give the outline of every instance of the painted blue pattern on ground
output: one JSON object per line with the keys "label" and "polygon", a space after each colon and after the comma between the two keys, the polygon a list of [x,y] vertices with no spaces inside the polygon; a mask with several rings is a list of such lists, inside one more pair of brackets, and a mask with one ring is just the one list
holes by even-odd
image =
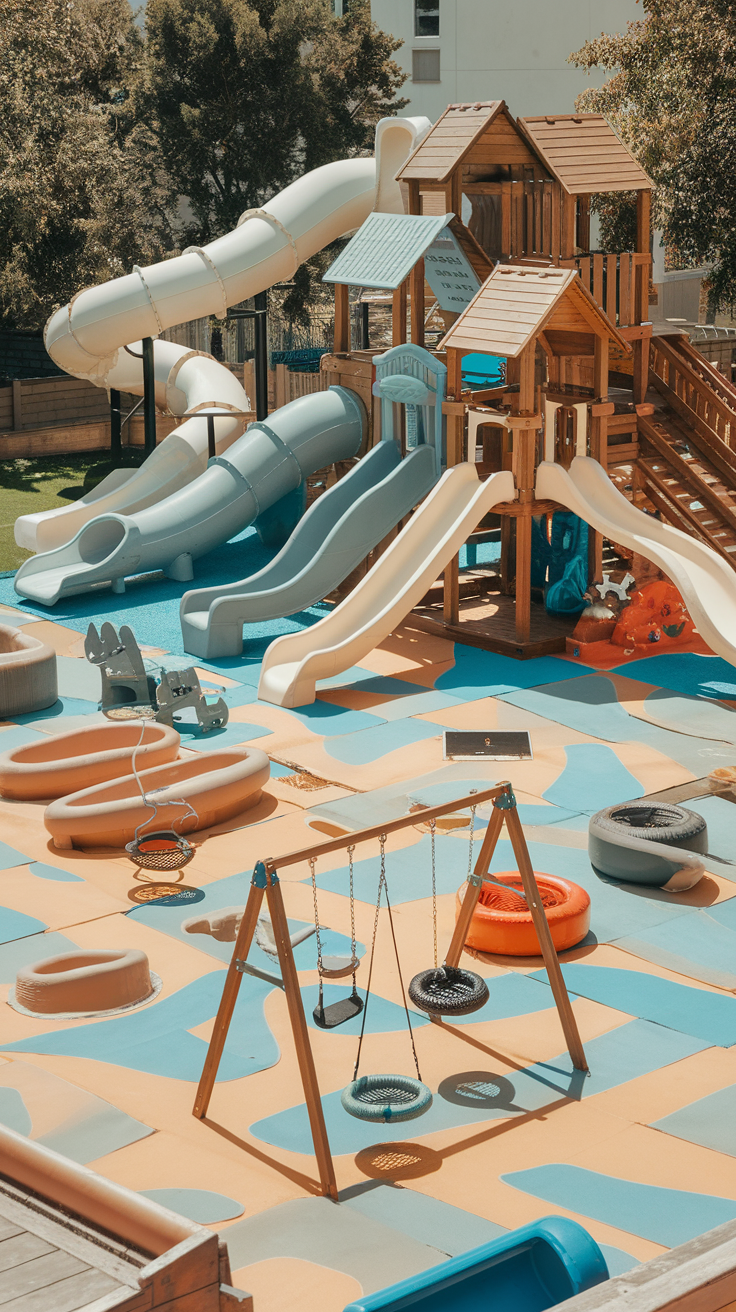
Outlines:
{"label": "painted blue pattern on ground", "polygon": [[194,732],[194,725],[175,721],[175,726],[180,733],[182,745],[192,750],[203,752],[214,751],[247,743],[272,735],[273,731],[261,725],[235,722],[229,723],[224,727],[210,730],[206,732]]}
{"label": "painted blue pattern on ground", "polygon": [[630,678],[689,696],[698,695],[719,700],[736,700],[736,672],[733,666],[718,656],[708,656],[694,653],[672,652],[652,656],[613,667],[614,671]]}
{"label": "painted blue pattern on ground", "polygon": [[700,1099],[659,1120],[650,1123],[652,1127],[677,1137],[713,1150],[736,1158],[736,1083]]}
{"label": "painted blue pattern on ground", "polygon": [[[357,1121],[342,1109],[339,1090],[321,1098],[331,1147],[334,1154],[354,1153],[367,1146],[389,1141],[402,1141],[449,1129],[525,1114],[564,1100],[578,1101],[615,1087],[702,1050],[707,1044],[650,1024],[633,1021],[586,1043],[586,1053],[591,1070],[590,1077],[574,1069],[567,1053],[547,1062],[501,1075],[492,1069],[479,1069],[453,1075],[441,1083],[429,1110],[419,1118],[390,1125]],[[311,1153],[312,1143],[306,1104],[301,1104],[254,1123],[250,1128],[255,1137],[277,1147],[300,1153]]]}
{"label": "painted blue pattern on ground", "polygon": [[18,939],[37,934],[45,930],[47,926],[45,922],[21,912],[4,906],[0,906],[0,943],[6,943]]}
{"label": "painted blue pattern on ground", "polygon": [[[569,991],[613,1008],[703,1040],[711,1045],[729,1047],[736,1045],[736,998],[676,983],[644,972],[573,963],[563,966],[563,975]],[[546,971],[541,971],[530,977],[546,983]]]}
{"label": "painted blue pattern on ground", "polygon": [[402,748],[442,734],[444,726],[431,722],[408,718],[396,720],[356,733],[334,738],[325,738],[323,745],[326,753],[333,758],[353,766],[369,764]]}
{"label": "painted blue pattern on ground", "polygon": [[455,643],[455,665],[437,678],[435,688],[452,694],[464,702],[511,692],[516,689],[532,687],[582,676],[591,672],[589,667],[546,656],[523,661]]}
{"label": "painted blue pattern on ground", "polygon": [[60,697],[49,707],[21,715],[11,716],[12,722],[18,725],[33,725],[41,721],[53,720],[58,717],[65,716],[92,714],[97,711],[98,705],[97,701],[72,697]]}
{"label": "painted blue pattern on ground", "polygon": [[38,743],[44,741],[44,736],[38,731],[26,725],[15,725],[11,728],[0,730],[0,751],[4,752],[33,743]]}
{"label": "painted blue pattern on ground", "polygon": [[20,1092],[12,1087],[0,1087],[0,1123],[10,1129],[21,1135],[28,1136],[32,1130],[32,1120],[25,1102]]}
{"label": "painted blue pattern on ground", "polygon": [[[672,971],[724,989],[736,990],[736,931],[722,923],[708,911],[700,909],[686,918],[675,920],[618,940],[616,944],[623,949]],[[736,897],[729,900],[736,903]]]}
{"label": "painted blue pattern on ground", "polygon": [[[127,914],[130,918],[165,933],[198,950],[228,965],[232,957],[234,943],[220,942],[208,934],[191,934],[181,927],[184,921],[232,906],[245,907],[253,876],[249,873],[241,873],[203,886],[204,897],[195,905],[168,906],[156,903],[151,903],[131,909]],[[312,935],[294,948],[294,958],[298,970],[315,970],[317,963],[316,935]],[[324,955],[349,955],[350,938],[323,925],[322,938]],[[278,971],[278,965],[253,942],[247,961],[261,969]],[[288,923],[292,934],[304,928],[309,923],[290,919]],[[358,942],[356,948],[359,958],[365,953],[365,946]]]}
{"label": "painted blue pattern on ground", "polygon": [[686,1242],[719,1225],[736,1218],[736,1200],[647,1185],[565,1164],[550,1164],[530,1169],[509,1173],[500,1177],[505,1183],[554,1205],[562,1207],[670,1248]]}
{"label": "painted blue pattern on ground", "polygon": [[29,873],[40,879],[61,882],[84,882],[82,877],[66,870],[56,867],[37,862],[33,862],[29,867]]}
{"label": "painted blue pattern on ground", "polygon": [[[225,979],[225,971],[217,970],[192,982],[168,997],[136,1011],[2,1045],[2,1051],[82,1057],[173,1079],[199,1082],[208,1044],[189,1032],[213,1018],[217,1012]],[[279,1049],[265,1019],[263,1003],[274,986],[244,975],[218,1074],[218,1081],[235,1080],[272,1066],[279,1060]]]}
{"label": "painted blue pattern on ground", "polygon": [[[523,974],[509,973],[487,979],[489,998],[482,1008],[470,1014],[452,1018],[452,1025],[468,1025],[500,1020],[532,1013],[554,1005],[546,996],[541,998],[538,984]],[[369,1001],[366,1028],[367,1033],[384,1033],[400,1031],[407,1025],[403,1008],[379,996],[373,990]],[[341,984],[324,984],[324,1002],[326,1006],[348,995],[353,987],[349,977]],[[302,987],[302,997],[310,1026],[314,1027],[312,1012],[318,1001],[318,985]],[[341,1035],[360,1033],[362,1019],[360,1015],[332,1031]],[[410,1006],[412,1025],[418,1027],[430,1023],[429,1017],[414,1006]],[[365,990],[358,987],[359,996],[365,999]]]}
{"label": "painted blue pattern on ground", "polygon": [[6,870],[31,863],[32,858],[20,852],[16,849],[5,843],[0,841],[0,870]]}
{"label": "painted blue pattern on ground", "polygon": [[243,1204],[225,1195],[206,1190],[179,1188],[158,1188],[150,1190],[137,1191],[143,1196],[176,1213],[200,1224],[207,1225],[233,1219],[241,1215],[245,1209]]}
{"label": "painted blue pattern on ground", "polygon": [[566,809],[593,813],[604,807],[643,796],[645,791],[644,786],[623,765],[612,749],[602,744],[585,743],[565,747],[566,765],[554,783],[543,792],[544,799]]}
{"label": "painted blue pattern on ground", "polygon": [[0,945],[0,983],[14,984],[18,970],[28,965],[36,963],[52,955],[56,955],[74,950],[78,945],[64,935],[54,932],[47,932],[43,934],[36,934]]}

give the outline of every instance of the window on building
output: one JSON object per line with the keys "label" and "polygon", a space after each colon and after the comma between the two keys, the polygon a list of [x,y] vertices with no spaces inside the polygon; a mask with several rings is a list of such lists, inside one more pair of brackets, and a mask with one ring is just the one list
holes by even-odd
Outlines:
{"label": "window on building", "polygon": [[440,49],[429,49],[419,50],[413,49],[412,54],[412,82],[417,83],[440,83]]}
{"label": "window on building", "polygon": [[424,37],[437,37],[440,33],[439,29],[440,15],[440,0],[414,0],[415,26],[415,36]]}

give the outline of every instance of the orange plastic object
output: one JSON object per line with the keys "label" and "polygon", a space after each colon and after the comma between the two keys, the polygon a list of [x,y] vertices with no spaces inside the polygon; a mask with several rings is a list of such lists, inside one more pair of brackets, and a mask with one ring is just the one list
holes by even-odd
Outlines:
{"label": "orange plastic object", "polygon": [[[134,838],[137,827],[144,826],[143,833],[175,828],[180,834],[203,829],[221,822],[256,804],[270,775],[269,758],[259,749],[239,746],[199,754],[195,757],[139,772],[140,784],[159,810],[156,816],[153,806],[144,804],[136,780],[132,776],[87,788],[51,802],[45,811],[44,822],[57,848],[84,847],[123,847]],[[190,806],[195,814],[187,814]]]}
{"label": "orange plastic object", "polygon": [[660,649],[689,642],[694,632],[694,626],[679,592],[673,585],[665,580],[656,580],[645,585],[631,594],[630,604],[622,611],[611,638],[613,644],[630,649],[636,647],[649,649],[656,644]]}
{"label": "orange plastic object", "polygon": [[[466,940],[466,946],[482,952],[511,956],[541,956],[538,939],[525,899],[513,890],[523,890],[521,878],[517,872],[504,872],[493,877],[508,887],[508,893],[491,883],[483,885]],[[571,881],[546,874],[534,872],[555,948],[560,951],[573,947],[587,935],[590,922],[590,897],[584,889]],[[467,885],[463,885],[456,894],[456,917],[457,921]]]}
{"label": "orange plastic object", "polygon": [[0,754],[0,795],[18,800],[58,797],[131,773],[132,755],[136,751],[136,767],[139,772],[176,760],[181,739],[176,729],[151,721],[146,721],[141,738],[142,723],[101,724],[42,738],[41,742],[20,746]]}

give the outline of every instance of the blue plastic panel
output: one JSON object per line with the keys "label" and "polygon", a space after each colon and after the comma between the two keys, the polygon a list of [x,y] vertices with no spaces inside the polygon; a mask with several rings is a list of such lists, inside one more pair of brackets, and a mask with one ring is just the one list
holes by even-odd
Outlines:
{"label": "blue plastic panel", "polygon": [[435,216],[403,215],[372,213],[366,220],[324,276],[322,281],[387,290],[394,290],[400,286],[416,263],[448,223],[452,215]]}

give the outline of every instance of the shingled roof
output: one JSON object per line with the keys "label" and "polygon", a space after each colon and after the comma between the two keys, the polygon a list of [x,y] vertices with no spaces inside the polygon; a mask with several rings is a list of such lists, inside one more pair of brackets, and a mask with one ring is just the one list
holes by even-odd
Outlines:
{"label": "shingled roof", "polygon": [[519,126],[538,154],[568,194],[597,194],[602,192],[652,189],[652,182],[603,116],[598,114],[579,114],[530,117],[517,119]]}
{"label": "shingled roof", "polygon": [[439,349],[449,348],[516,358],[531,340],[546,328],[570,332],[607,336],[629,354],[630,348],[584,287],[576,270],[557,268],[523,268],[512,265],[498,265],[473,300],[451,327],[439,345]]}

